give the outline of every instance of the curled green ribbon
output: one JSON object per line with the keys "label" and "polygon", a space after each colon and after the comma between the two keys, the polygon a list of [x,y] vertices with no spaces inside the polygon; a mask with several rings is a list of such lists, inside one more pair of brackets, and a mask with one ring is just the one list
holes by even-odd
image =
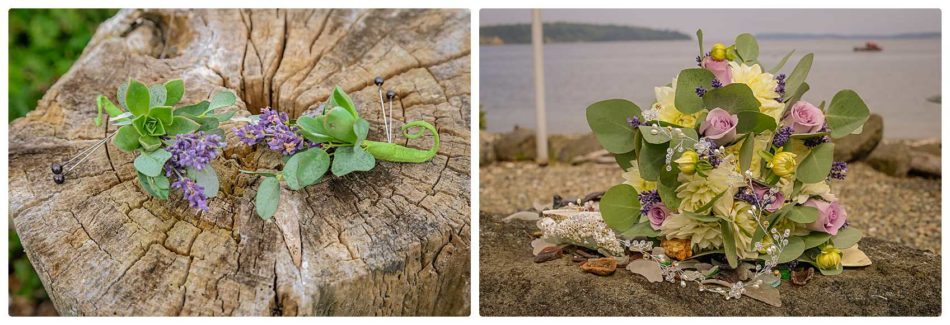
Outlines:
{"label": "curled green ribbon", "polygon": [[[433,147],[427,150],[421,150],[407,147],[392,143],[380,142],[366,140],[362,142],[363,148],[377,159],[393,162],[418,163],[422,163],[431,160],[436,154],[440,146],[440,139],[437,130],[430,124],[424,121],[413,121],[402,126],[402,132],[405,137],[409,139],[414,139],[424,136],[424,131],[428,130],[434,137],[434,143]],[[414,133],[409,133],[409,129],[413,127],[420,127],[419,131]]]}

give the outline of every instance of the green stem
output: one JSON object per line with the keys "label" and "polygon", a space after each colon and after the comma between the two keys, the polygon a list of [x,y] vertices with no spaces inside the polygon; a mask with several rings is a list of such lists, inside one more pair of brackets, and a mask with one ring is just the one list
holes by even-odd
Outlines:
{"label": "green stem", "polygon": [[[424,131],[428,131],[434,136],[434,144],[430,149],[426,150],[405,147],[397,144],[391,143],[380,142],[365,140],[362,144],[366,151],[372,154],[376,159],[395,162],[422,163],[431,160],[436,154],[440,147],[440,139],[437,130],[430,124],[424,121],[414,121],[403,125],[402,130],[403,134],[406,138],[413,139],[424,136]],[[416,133],[409,133],[408,130],[413,127],[423,128]]]}

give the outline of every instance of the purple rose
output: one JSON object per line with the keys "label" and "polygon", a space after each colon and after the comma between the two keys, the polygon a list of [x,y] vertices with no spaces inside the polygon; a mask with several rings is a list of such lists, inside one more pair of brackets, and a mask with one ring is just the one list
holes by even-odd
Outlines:
{"label": "purple rose", "polygon": [[821,129],[825,122],[825,117],[822,111],[812,104],[805,101],[798,101],[793,105],[788,113],[782,121],[783,125],[791,127],[795,133],[812,133],[817,132]]}
{"label": "purple rose", "polygon": [[706,56],[702,62],[702,66],[706,69],[714,74],[717,80],[719,80],[723,86],[730,84],[732,79],[731,68],[727,60],[716,61],[710,56]]}
{"label": "purple rose", "polygon": [[816,199],[810,199],[803,204],[815,208],[819,211],[817,220],[807,226],[808,229],[825,232],[831,235],[836,235],[838,231],[844,224],[847,218],[847,214],[843,207],[837,202],[831,202],[831,203]]}
{"label": "purple rose", "polygon": [[707,115],[705,119],[702,123],[699,130],[703,136],[712,140],[718,145],[723,146],[732,142],[737,138],[736,129],[738,122],[738,117],[720,108],[713,108]]}
{"label": "purple rose", "polygon": [[[783,193],[776,191],[772,194],[774,197],[764,209],[769,212],[773,212],[779,209],[783,206],[785,198]],[[765,197],[769,189],[770,188],[753,182],[753,190],[755,195],[758,200],[762,201]]]}
{"label": "purple rose", "polygon": [[666,206],[662,203],[656,203],[649,209],[647,214],[652,228],[655,230],[659,230],[664,221],[666,220],[669,214],[669,211]]}

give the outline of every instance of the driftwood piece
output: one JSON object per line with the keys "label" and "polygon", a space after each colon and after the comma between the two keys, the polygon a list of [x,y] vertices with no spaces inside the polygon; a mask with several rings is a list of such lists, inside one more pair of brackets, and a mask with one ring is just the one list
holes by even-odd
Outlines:
{"label": "driftwood piece", "polygon": [[[9,212],[28,255],[61,315],[463,315],[469,313],[470,192],[470,51],[469,12],[464,10],[124,10],[101,26],[79,60],[45,95],[35,111],[10,125],[9,179],[10,191]],[[255,216],[253,202],[259,177],[239,173],[239,169],[278,168],[280,157],[241,145],[230,132],[238,123],[223,124],[228,133],[228,150],[212,164],[220,175],[221,191],[206,213],[196,213],[174,191],[170,202],[151,198],[138,186],[131,156],[111,148],[111,162],[102,149],[70,175],[63,186],[52,183],[49,163],[63,161],[103,136],[103,128],[94,126],[95,96],[103,93],[115,101],[115,88],[131,77],[149,84],[183,77],[187,89],[183,104],[206,99],[216,89],[227,88],[238,94],[238,116],[248,116],[268,105],[296,117],[326,100],[335,84],[349,92],[372,127],[369,139],[385,139],[373,77],[380,75],[398,95],[394,108],[396,130],[410,120],[425,120],[438,127],[443,144],[433,161],[421,164],[379,163],[373,171],[329,179],[299,192],[284,191],[277,217],[267,222]],[[424,149],[433,145],[431,137],[409,140],[397,135],[397,142]]]}

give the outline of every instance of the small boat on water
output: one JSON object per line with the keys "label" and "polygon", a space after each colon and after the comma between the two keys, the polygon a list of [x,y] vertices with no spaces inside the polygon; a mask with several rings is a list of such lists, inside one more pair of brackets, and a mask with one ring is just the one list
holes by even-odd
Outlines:
{"label": "small boat on water", "polygon": [[876,42],[869,41],[865,43],[864,47],[854,47],[854,51],[857,52],[878,52],[883,50],[883,48],[879,46]]}

